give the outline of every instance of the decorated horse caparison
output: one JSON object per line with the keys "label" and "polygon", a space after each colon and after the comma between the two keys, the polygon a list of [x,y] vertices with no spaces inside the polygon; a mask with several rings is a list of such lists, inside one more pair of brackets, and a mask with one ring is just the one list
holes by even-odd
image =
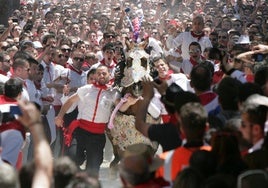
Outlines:
{"label": "decorated horse caparison", "polygon": [[[120,66],[121,78],[117,83],[121,87],[122,98],[121,103],[128,102],[130,97],[132,98],[136,98],[137,100],[142,99],[142,95],[141,78],[146,75],[150,75],[150,69],[149,54],[144,50],[148,44],[148,39],[138,44],[127,40],[126,43],[125,62],[120,62],[124,64]],[[111,119],[108,125],[110,129],[110,134],[112,142],[114,149],[115,158],[111,165],[116,164],[119,160],[120,156],[127,146],[137,143],[145,143],[150,145],[156,150],[158,145],[156,143],[152,143],[148,138],[144,137],[141,133],[136,130],[135,125],[135,113],[138,111],[136,103],[132,105],[123,113],[116,110],[112,113]],[[160,113],[158,117],[152,117],[149,112],[146,119],[148,123],[160,123]]]}

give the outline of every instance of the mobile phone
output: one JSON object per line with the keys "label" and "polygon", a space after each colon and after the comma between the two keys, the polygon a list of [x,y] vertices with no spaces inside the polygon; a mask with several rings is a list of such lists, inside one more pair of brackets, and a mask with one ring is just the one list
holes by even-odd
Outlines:
{"label": "mobile phone", "polygon": [[255,54],[251,57],[253,58],[255,62],[260,62],[264,60],[264,55],[259,53],[260,54]]}
{"label": "mobile phone", "polygon": [[15,115],[17,115],[21,116],[22,114],[22,112],[19,106],[10,106],[10,114]]}
{"label": "mobile phone", "polygon": [[116,11],[120,11],[120,7],[117,7],[112,10]]}
{"label": "mobile phone", "polygon": [[12,21],[16,23],[18,23],[18,18],[12,18]]}

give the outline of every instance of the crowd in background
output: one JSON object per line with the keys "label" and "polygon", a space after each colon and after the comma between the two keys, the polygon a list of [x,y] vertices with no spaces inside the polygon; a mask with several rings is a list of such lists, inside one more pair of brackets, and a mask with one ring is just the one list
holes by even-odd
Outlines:
{"label": "crowd in background", "polygon": [[[114,160],[109,167],[118,170],[122,183],[122,187],[181,187],[186,188],[239,187],[268,187],[268,181],[268,123],[268,2],[264,0],[126,0],[53,0],[21,1],[19,9],[14,10],[8,21],[8,26],[0,28],[0,77],[1,145],[0,184],[4,187],[76,187],[82,184],[101,187],[98,177],[107,135],[113,146]],[[131,96],[126,97],[127,87],[132,84],[129,71],[136,57],[127,57],[131,42],[145,44],[144,51],[151,73],[139,80],[143,91],[132,91]],[[118,114],[113,117],[112,112],[121,99],[123,105],[118,108]],[[159,146],[164,152],[158,156],[154,154]],[[114,128],[107,129],[108,122],[114,120]],[[4,171],[10,171],[10,176],[5,176]],[[84,163],[85,174],[80,168]],[[14,170],[19,173],[19,181]],[[123,71],[121,64],[126,64]]]}

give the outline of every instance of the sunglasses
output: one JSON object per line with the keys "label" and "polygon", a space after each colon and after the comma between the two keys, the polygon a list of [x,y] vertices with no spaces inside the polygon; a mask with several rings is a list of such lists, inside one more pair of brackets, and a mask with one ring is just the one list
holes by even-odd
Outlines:
{"label": "sunglasses", "polygon": [[104,38],[115,38],[115,36],[113,35],[109,35]]}
{"label": "sunglasses", "polygon": [[227,36],[218,36],[219,39],[227,39]]}
{"label": "sunglasses", "polygon": [[84,60],[84,58],[76,57],[72,58],[76,61],[78,61],[83,62]]}
{"label": "sunglasses", "polygon": [[233,24],[234,27],[238,27],[242,25],[239,24]]}
{"label": "sunglasses", "polygon": [[196,50],[191,50],[189,51],[190,55],[192,53],[197,53],[201,52],[200,49],[194,49]]}
{"label": "sunglasses", "polygon": [[9,62],[11,62],[10,58],[9,60],[3,60],[3,62],[11,63]]}
{"label": "sunglasses", "polygon": [[71,52],[71,49],[63,49],[65,48],[61,49],[61,51],[66,52]]}
{"label": "sunglasses", "polygon": [[8,46],[2,46],[1,48],[2,50],[6,50],[10,47]]}
{"label": "sunglasses", "polygon": [[58,57],[59,58],[65,57],[64,54],[59,54]]}

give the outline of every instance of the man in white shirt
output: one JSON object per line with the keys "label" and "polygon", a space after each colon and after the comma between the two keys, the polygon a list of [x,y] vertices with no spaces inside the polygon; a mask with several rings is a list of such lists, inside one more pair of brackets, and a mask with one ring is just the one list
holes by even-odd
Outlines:
{"label": "man in white shirt", "polygon": [[179,34],[178,36],[174,38],[174,36],[170,35],[168,37],[166,43],[168,49],[178,48],[180,45],[182,50],[182,54],[183,59],[188,59],[190,58],[189,53],[189,46],[191,42],[197,42],[201,45],[202,53],[206,47],[212,47],[211,41],[210,41],[208,37],[206,37],[203,31],[204,27],[204,20],[202,16],[200,15],[197,16],[193,18],[192,26],[192,30],[188,32],[184,32]]}
{"label": "man in white shirt", "polygon": [[65,135],[65,144],[69,146],[67,154],[75,161],[78,166],[84,162],[85,156],[84,150],[86,153],[86,160],[87,158],[86,170],[91,173],[93,173],[98,176],[99,169],[101,164],[103,160],[103,151],[105,144],[106,140],[104,132],[110,117],[112,108],[119,96],[117,96],[116,91],[111,88],[108,84],[110,80],[110,74],[108,68],[104,65],[100,65],[96,71],[96,83],[83,86],[79,88],[75,94],[70,97],[62,107],[58,115],[55,119],[56,126],[63,127],[63,116],[72,105],[73,104],[79,101],[81,101],[78,106],[78,115],[77,120],[74,120],[68,128]]}

